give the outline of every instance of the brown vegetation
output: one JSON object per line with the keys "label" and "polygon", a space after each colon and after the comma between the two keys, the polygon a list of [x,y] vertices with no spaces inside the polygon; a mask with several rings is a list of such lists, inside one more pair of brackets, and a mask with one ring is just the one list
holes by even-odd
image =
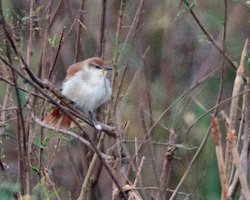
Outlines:
{"label": "brown vegetation", "polygon": [[[126,0],[114,1],[72,1],[62,0],[58,1],[36,0],[11,2],[4,0],[0,2],[0,132],[0,199],[67,199],[90,200],[125,199],[129,200],[200,199],[250,199],[248,171],[249,153],[249,56],[248,49],[249,21],[249,2],[217,1],[191,2],[185,1],[130,1]],[[60,88],[68,66],[93,56],[103,57],[114,70],[109,74],[112,85],[112,95],[109,102],[99,108],[95,113],[102,130],[97,130],[85,111],[73,107],[71,101],[61,94]],[[58,128],[43,122],[44,117],[50,112],[52,107],[65,114],[76,126],[68,130]],[[219,110],[223,122],[219,120]],[[237,25],[236,18],[241,22]],[[213,137],[214,144],[210,143]]]}

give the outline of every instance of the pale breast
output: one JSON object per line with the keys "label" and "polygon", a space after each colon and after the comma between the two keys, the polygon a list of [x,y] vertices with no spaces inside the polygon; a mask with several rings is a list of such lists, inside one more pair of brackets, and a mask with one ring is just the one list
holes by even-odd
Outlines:
{"label": "pale breast", "polygon": [[75,75],[70,78],[65,80],[62,87],[62,93],[68,98],[75,102],[77,106],[87,112],[89,111],[93,111],[102,104],[106,102],[109,98],[111,94],[110,80],[106,79],[104,75],[100,75],[100,72],[96,73],[95,71],[87,71],[89,72],[82,71],[78,71],[73,74]]}

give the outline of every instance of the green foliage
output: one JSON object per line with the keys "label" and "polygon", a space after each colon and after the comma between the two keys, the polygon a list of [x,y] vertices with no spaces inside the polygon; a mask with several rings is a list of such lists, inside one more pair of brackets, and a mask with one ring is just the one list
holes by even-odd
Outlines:
{"label": "green foliage", "polygon": [[[26,94],[24,91],[19,90],[19,93],[21,102],[21,106],[25,106],[24,105],[26,102],[25,98]],[[18,83],[16,83],[20,86],[18,87],[24,88],[24,83],[23,78],[22,80],[19,76],[17,80]]]}
{"label": "green foliage", "polygon": [[45,136],[42,142],[42,146],[45,148],[46,148],[49,142],[52,138],[54,134],[52,133],[51,133],[47,136]]}
{"label": "green foliage", "polygon": [[14,199],[13,196],[14,198],[14,193],[18,192],[18,184],[16,184],[10,181],[2,181],[4,182],[0,182],[0,196],[1,200],[9,200]]}
{"label": "green foliage", "polygon": [[68,141],[69,141],[69,138],[67,137],[62,137],[61,140]]}
{"label": "green foliage", "polygon": [[201,35],[197,35],[198,42],[203,46],[204,46],[211,43],[207,38],[207,36],[203,34]]}
{"label": "green foliage", "polygon": [[49,44],[50,44],[52,48],[56,48],[57,47],[56,42],[57,34],[54,34],[52,38],[49,38]]}
{"label": "green foliage", "polygon": [[33,191],[33,195],[31,196],[31,200],[40,200],[38,199],[50,200],[57,199],[55,198],[56,196],[54,192],[50,192],[40,181],[34,188]]}
{"label": "green foliage", "polygon": [[[134,140],[135,135],[144,136],[141,127],[138,111],[138,100],[143,92],[147,89],[150,97],[153,116],[146,115],[147,119],[151,117],[154,122],[167,107],[194,84],[197,79],[203,78],[201,74],[222,65],[222,57],[218,62],[214,62],[212,55],[199,55],[201,49],[213,46],[206,36],[200,29],[190,14],[191,9],[196,14],[204,28],[208,30],[219,46],[222,44],[224,9],[223,1],[212,0],[208,1],[166,1],[147,1],[132,42],[126,44],[122,44],[132,20],[139,1],[130,1],[125,10],[124,21],[122,27],[119,47],[121,58],[125,58],[128,69],[123,84],[124,89],[120,97],[123,101],[119,111],[119,125],[124,123],[123,118],[130,122],[125,139]],[[177,143],[187,147],[198,147],[206,134],[210,123],[209,113],[195,124],[187,134],[188,127],[198,118],[215,105],[219,90],[220,74],[219,69],[214,76],[200,84],[173,107],[155,128],[153,138],[157,142],[168,142],[168,130],[171,126],[178,134],[178,139]],[[72,63],[74,57],[75,45],[76,26],[70,28],[73,23],[72,19],[68,17],[72,13],[67,13],[70,8],[66,9],[65,19],[61,18],[60,11],[54,15],[54,21],[48,29],[48,19],[52,20],[52,15],[47,15],[43,7],[38,7],[34,9],[34,18],[35,38],[33,42],[34,54],[31,59],[30,66],[34,73],[38,72],[37,64],[42,62],[43,72],[42,78],[46,77],[46,70],[53,61],[60,36],[61,27],[66,26],[65,33],[69,33],[60,51],[56,65],[60,66],[64,63]],[[220,183],[213,142],[209,137],[203,150],[194,164],[190,172],[179,191],[186,191],[193,194],[192,199],[220,199]],[[42,153],[42,164],[46,166],[48,159],[45,157],[53,152],[55,148],[48,149],[48,145],[61,140],[60,151],[56,152],[54,166],[55,173],[53,179],[58,182],[62,180],[62,187],[59,191],[68,199],[75,199],[75,193],[81,187],[64,184],[75,179],[66,171],[64,150],[65,146],[75,149],[79,148],[79,141],[71,137],[60,135],[55,136],[54,132],[44,132],[44,138],[41,142],[41,131],[34,122],[32,134],[35,134],[33,142],[34,157],[39,157],[40,148],[45,149]],[[244,24],[248,24],[250,1],[235,5],[238,0],[230,0],[228,6],[228,22],[226,44],[226,53],[239,65],[243,41],[248,34],[248,29]],[[29,12],[25,3],[19,3],[24,6],[19,10],[11,6],[11,1],[3,0],[5,5],[4,16],[9,26],[12,30],[12,35],[16,40],[17,47],[25,59],[29,35]],[[89,30],[83,30],[81,47],[83,51],[82,57],[87,58],[94,56],[99,56],[97,52],[100,36],[100,14],[96,7],[92,10],[88,11],[84,18]],[[177,148],[175,155],[178,159],[174,159],[171,167],[170,188],[175,188],[189,164],[197,149],[191,150],[184,148]],[[104,59],[112,60],[116,28],[118,0],[110,10],[114,8],[115,12],[107,13],[107,21],[104,34],[105,42]],[[147,83],[147,87],[143,85],[144,81],[139,80],[140,86],[137,94],[129,96],[126,91],[133,79],[135,73],[142,65],[142,54],[149,45],[150,49],[144,60]],[[41,182],[32,184],[33,194],[30,200],[46,199],[56,199],[56,192],[47,188]],[[224,78],[223,98],[230,98],[236,72],[226,62]],[[4,139],[16,138],[15,115],[8,112],[6,122],[13,117],[12,124],[1,126],[2,133],[0,140],[5,145]],[[11,199],[14,192],[18,191],[18,185],[10,181],[0,182],[0,199]],[[58,86],[66,73],[56,69],[54,73],[59,77],[53,77],[53,82]],[[25,100],[26,94],[20,90],[21,107],[22,105],[25,118],[28,112]],[[42,110],[41,101],[37,99],[34,109],[37,116],[42,116],[40,112]],[[0,41],[1,45],[1,55],[6,56],[5,42],[6,38],[2,37]],[[15,67],[20,70],[20,64],[12,49],[11,55]],[[31,163],[32,174],[39,174],[38,163]],[[248,76],[248,57],[244,57],[244,74]],[[15,91],[12,86],[11,90],[14,102],[9,102],[8,106],[13,104],[17,105],[17,101]],[[134,154],[134,144],[130,143],[126,145],[130,154]],[[146,176],[152,177],[152,170],[145,164],[142,169],[148,170]],[[165,76],[168,71],[167,77],[171,77],[174,81],[169,86]],[[118,70],[118,82],[124,69],[122,65]],[[18,78],[18,86],[24,89],[24,81]],[[222,105],[220,109],[229,110],[229,103]],[[46,43],[46,49],[44,56],[40,46]],[[235,23],[235,19],[238,15],[242,16],[240,23]],[[78,155],[79,150],[73,158],[75,162],[82,155]],[[5,91],[5,84],[0,84],[0,91]],[[56,1],[50,5],[54,13]],[[83,167],[74,162],[78,174],[78,169]],[[153,187],[152,179],[145,183]],[[144,156],[145,149],[142,149],[139,156]],[[221,55],[216,49],[211,54]],[[49,37],[43,37],[49,29]],[[108,147],[108,141],[104,146],[105,151]],[[70,130],[77,133],[77,127]],[[130,178],[134,179],[135,174],[131,173]],[[1,101],[5,95],[1,92]],[[96,5],[91,3],[86,8]],[[75,187],[75,192],[68,191]],[[175,199],[183,199],[181,195]],[[162,162],[157,160],[157,166]],[[169,95],[168,90],[174,91]],[[71,6],[76,6],[73,1]],[[88,126],[83,127],[88,131]],[[8,156],[8,151],[3,153]],[[198,60],[197,64],[192,64]],[[94,142],[97,137],[93,137]],[[86,158],[90,160],[90,155]],[[60,8],[64,7],[63,3]]]}
{"label": "green foliage", "polygon": [[249,8],[250,8],[250,1],[246,1],[245,5]]}
{"label": "green foliage", "polygon": [[31,167],[33,171],[33,172],[37,174],[39,171],[39,169],[35,166],[31,166]]}
{"label": "green foliage", "polygon": [[190,4],[191,3],[189,3],[185,0],[184,1],[184,2],[187,6],[189,9],[193,9],[196,5],[196,0]]}

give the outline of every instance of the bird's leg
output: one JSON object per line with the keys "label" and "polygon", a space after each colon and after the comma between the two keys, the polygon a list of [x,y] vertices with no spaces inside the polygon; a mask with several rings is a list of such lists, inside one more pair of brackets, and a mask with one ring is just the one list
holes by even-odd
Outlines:
{"label": "bird's leg", "polygon": [[94,126],[97,130],[101,131],[99,130],[102,130],[102,128],[100,124],[96,123],[95,119],[94,118],[93,114],[90,110],[89,113],[89,117],[91,121],[91,124],[92,122]]}
{"label": "bird's leg", "polygon": [[77,106],[76,102],[72,101],[73,107],[75,110],[77,107]]}
{"label": "bird's leg", "polygon": [[89,117],[91,121],[91,123],[94,123],[95,120],[94,119],[93,114],[90,110],[89,113]]}

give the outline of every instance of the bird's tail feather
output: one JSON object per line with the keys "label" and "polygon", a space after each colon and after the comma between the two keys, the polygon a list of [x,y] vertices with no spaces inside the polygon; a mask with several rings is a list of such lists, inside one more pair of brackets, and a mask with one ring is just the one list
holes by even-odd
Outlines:
{"label": "bird's tail feather", "polygon": [[47,115],[43,121],[45,123],[51,126],[53,126],[57,128],[63,129],[67,129],[75,127],[75,125],[73,121],[64,113],[58,108],[55,108]]}

